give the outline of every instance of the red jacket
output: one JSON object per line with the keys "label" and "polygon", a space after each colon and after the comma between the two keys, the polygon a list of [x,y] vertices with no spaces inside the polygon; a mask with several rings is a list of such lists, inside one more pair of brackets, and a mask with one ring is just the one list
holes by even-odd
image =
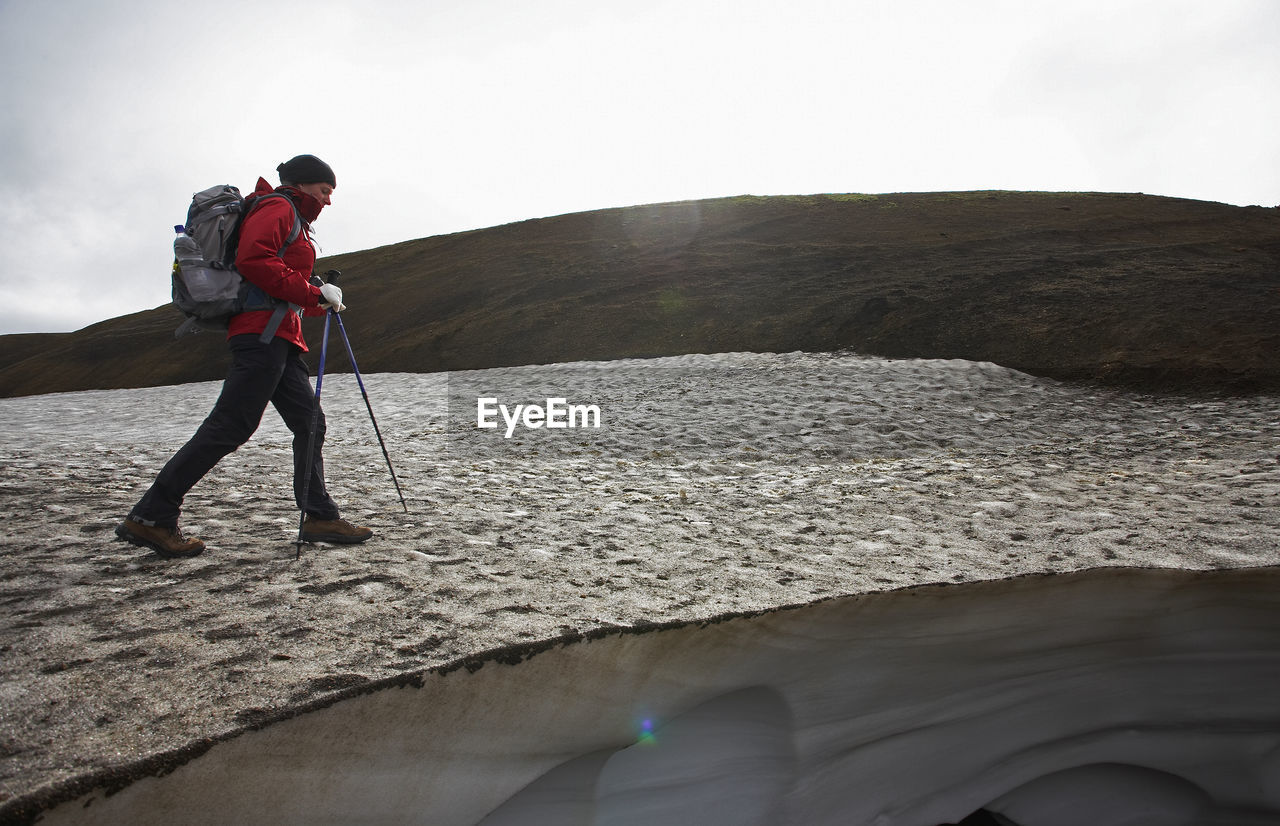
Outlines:
{"label": "red jacket", "polygon": [[[292,187],[282,187],[275,191],[266,180],[259,178],[255,191],[250,198],[251,210],[242,222],[235,266],[244,278],[259,287],[271,297],[283,299],[302,308],[306,315],[324,315],[319,306],[322,299],[319,288],[309,283],[316,258],[316,252],[309,235],[309,226],[324,207],[317,200]],[[271,316],[271,311],[250,311],[231,317],[227,336],[263,333]],[[267,199],[257,205],[255,197],[280,191],[293,199],[304,222],[303,232],[281,255],[277,255],[293,226],[294,214],[288,203],[278,198]],[[289,311],[275,334],[307,351],[299,316]]]}

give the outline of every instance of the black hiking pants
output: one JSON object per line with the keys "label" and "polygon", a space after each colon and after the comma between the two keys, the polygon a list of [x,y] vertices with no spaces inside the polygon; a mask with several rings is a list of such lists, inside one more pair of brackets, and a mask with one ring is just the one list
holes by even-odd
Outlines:
{"label": "black hiking pants", "polygon": [[228,340],[233,362],[214,408],[189,441],[168,462],[129,516],[143,523],[165,527],[176,527],[182,503],[187,492],[224,457],[248,441],[259,425],[268,403],[273,405],[293,435],[294,493],[299,508],[320,519],[338,519],[338,510],[325,489],[322,448],[326,428],[323,411],[317,409],[316,437],[311,458],[312,473],[306,502],[302,502],[313,408],[318,405],[300,349],[279,337],[266,344],[261,343],[257,334],[234,336]]}

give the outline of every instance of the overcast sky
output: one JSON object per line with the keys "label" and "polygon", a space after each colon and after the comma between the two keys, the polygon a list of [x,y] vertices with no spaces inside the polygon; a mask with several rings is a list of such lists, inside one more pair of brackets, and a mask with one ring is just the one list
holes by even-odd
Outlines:
{"label": "overcast sky", "polygon": [[0,0],[0,165],[0,333],[69,330],[168,302],[172,225],[182,222],[192,192],[222,182],[246,190],[293,154],[314,153],[333,165],[339,182],[333,203],[315,224],[323,255],[581,210],[732,195],[995,189],[1136,192],[1268,207],[1280,204],[1280,3],[1275,0],[654,0],[334,0],[177,3],[167,0]]}

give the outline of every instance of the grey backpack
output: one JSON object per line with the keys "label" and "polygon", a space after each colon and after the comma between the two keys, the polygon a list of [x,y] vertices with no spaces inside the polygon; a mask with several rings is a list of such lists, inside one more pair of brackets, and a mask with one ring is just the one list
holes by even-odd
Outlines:
{"label": "grey backpack", "polygon": [[244,279],[234,268],[241,224],[245,216],[258,204],[270,198],[281,198],[290,204],[294,218],[293,226],[277,255],[282,256],[287,248],[302,234],[302,221],[291,199],[281,193],[268,193],[247,202],[233,185],[218,185],[194,194],[184,225],[176,226],[175,259],[172,274],[172,302],[187,318],[175,332],[175,339],[204,329],[226,330],[232,316],[245,311],[273,310],[273,315],[262,336],[263,342],[270,342],[289,307],[287,302],[267,296],[261,289]]}

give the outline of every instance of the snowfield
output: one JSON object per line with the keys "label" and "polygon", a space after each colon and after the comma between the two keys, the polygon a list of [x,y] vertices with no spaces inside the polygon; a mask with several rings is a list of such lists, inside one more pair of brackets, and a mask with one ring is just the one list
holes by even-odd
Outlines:
{"label": "snowfield", "polygon": [[[269,408],[259,433],[188,495],[183,526],[210,546],[200,558],[170,562],[115,540],[111,530],[212,406],[218,383],[0,399],[2,668],[0,687],[0,816],[62,822],[427,822],[435,824],[848,823],[936,826],[985,807],[1025,826],[1078,822],[1062,816],[1119,824],[1153,806],[1162,823],[1280,823],[1280,721],[1273,695],[1280,672],[1280,399],[1155,396],[1053,383],[989,364],[797,353],[716,355],[434,374],[379,374],[364,378],[410,512],[402,511],[353,376],[325,376],[327,477],[345,516],[377,532],[364,547],[306,546],[295,561],[289,435]],[[600,426],[548,428],[545,416],[477,428],[477,400],[555,409],[552,399],[599,408]]]}

